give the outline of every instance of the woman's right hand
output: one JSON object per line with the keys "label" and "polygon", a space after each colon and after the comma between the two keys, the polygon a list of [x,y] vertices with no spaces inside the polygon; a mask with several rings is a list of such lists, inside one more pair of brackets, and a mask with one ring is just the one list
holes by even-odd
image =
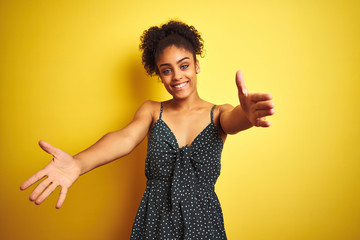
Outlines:
{"label": "woman's right hand", "polygon": [[30,195],[30,201],[34,201],[38,205],[42,203],[56,188],[57,186],[61,186],[61,190],[60,195],[57,202],[56,207],[58,209],[62,206],[64,201],[66,197],[67,192],[71,185],[77,180],[81,173],[81,170],[79,165],[73,157],[67,153],[59,149],[54,147],[48,143],[42,140],[38,142],[42,149],[53,156],[52,161],[41,170],[33,175],[23,183],[20,187],[21,190],[25,190],[30,186],[41,179],[45,176],[48,177],[41,182],[40,182]]}

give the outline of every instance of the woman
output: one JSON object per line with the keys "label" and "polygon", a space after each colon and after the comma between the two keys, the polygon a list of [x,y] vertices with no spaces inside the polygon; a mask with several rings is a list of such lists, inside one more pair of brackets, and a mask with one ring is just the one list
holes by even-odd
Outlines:
{"label": "woman", "polygon": [[79,176],[97,167],[129,154],[144,138],[148,135],[148,149],[145,172],[147,179],[147,186],[140,204],[132,229],[131,239],[226,239],[222,211],[214,189],[214,185],[220,173],[220,156],[227,134],[234,134],[253,126],[266,127],[270,126],[265,117],[274,114],[274,105],[270,94],[252,94],[247,91],[241,71],[236,72],[236,83],[240,105],[235,107],[228,104],[217,106],[200,98],[197,89],[197,75],[200,71],[200,64],[195,56],[203,54],[203,40],[195,28],[178,21],[171,21],[159,27],[151,27],[142,34],[140,48],[143,52],[142,61],[146,70],[149,75],[158,75],[167,91],[172,95],[172,99],[162,102],[147,101],[140,106],[131,122],[121,130],[108,133],[92,146],[73,157],[43,141],[39,142],[40,147],[53,156],[53,160],[46,166],[23,183],[20,188],[24,190],[45,176],[48,176],[31,193],[30,200],[40,205],[60,184],[61,192],[55,208],[60,208],[64,201],[69,187],[76,181]]}

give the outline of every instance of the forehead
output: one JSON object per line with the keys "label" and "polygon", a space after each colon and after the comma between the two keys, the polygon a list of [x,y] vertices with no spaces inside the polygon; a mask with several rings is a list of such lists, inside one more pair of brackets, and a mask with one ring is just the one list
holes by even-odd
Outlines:
{"label": "forehead", "polygon": [[185,57],[189,57],[190,61],[194,61],[193,55],[192,52],[191,52],[186,49],[182,47],[178,47],[174,45],[172,45],[167,47],[160,53],[157,63],[159,65],[165,63],[175,63]]}

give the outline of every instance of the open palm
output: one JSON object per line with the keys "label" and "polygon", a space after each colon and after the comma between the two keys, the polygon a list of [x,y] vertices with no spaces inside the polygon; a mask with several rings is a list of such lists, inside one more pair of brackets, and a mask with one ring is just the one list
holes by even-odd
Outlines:
{"label": "open palm", "polygon": [[42,169],[33,175],[23,183],[20,187],[21,190],[25,190],[30,186],[44,177],[47,176],[47,178],[40,182],[30,195],[30,201],[34,201],[36,204],[40,204],[55,190],[57,186],[61,186],[61,191],[55,208],[60,208],[63,204],[65,200],[67,192],[71,185],[77,180],[80,175],[80,168],[78,164],[72,156],[65,152],[59,149],[52,146],[48,143],[44,141],[39,141],[39,144],[42,149],[53,156],[53,160]]}

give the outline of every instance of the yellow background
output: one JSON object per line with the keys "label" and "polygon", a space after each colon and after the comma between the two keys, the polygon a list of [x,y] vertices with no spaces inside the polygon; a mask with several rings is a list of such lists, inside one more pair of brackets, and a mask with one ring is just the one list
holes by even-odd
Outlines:
{"label": "yellow background", "polygon": [[228,240],[319,240],[360,239],[360,145],[359,108],[360,10],[358,1],[268,1],[194,1],[151,1],[139,0],[75,1],[19,0],[0,2],[0,100],[1,107],[0,130],[1,134],[0,151],[0,239],[69,239],[129,239],[132,224],[145,187],[144,164],[146,149],[146,140],[130,155],[84,175],[70,188],[66,201],[60,210],[55,209],[59,188],[39,207],[27,200],[34,186],[23,192],[19,190],[20,184],[50,161],[51,157],[37,146],[38,140],[43,139],[71,154],[75,154],[92,144],[107,132],[124,127],[131,119],[138,106],[147,99],[166,100],[169,96],[157,79],[147,77],[143,69],[138,49],[139,37],[145,29],[176,17],[197,28],[205,40],[206,55],[200,61],[202,71],[198,76],[198,88],[201,97],[216,104],[238,104],[235,76],[236,69],[242,69],[249,92],[268,92],[273,95],[277,113],[271,118],[272,126],[267,129],[254,128],[227,138],[222,157],[222,171],[215,188],[222,207]]}

